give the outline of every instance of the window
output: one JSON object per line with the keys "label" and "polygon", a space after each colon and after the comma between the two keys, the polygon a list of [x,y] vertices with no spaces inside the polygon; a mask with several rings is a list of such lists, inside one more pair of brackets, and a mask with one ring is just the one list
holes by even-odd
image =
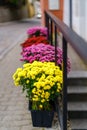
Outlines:
{"label": "window", "polygon": [[48,1],[49,3],[49,9],[52,10],[59,10],[60,8],[60,0],[50,0]]}

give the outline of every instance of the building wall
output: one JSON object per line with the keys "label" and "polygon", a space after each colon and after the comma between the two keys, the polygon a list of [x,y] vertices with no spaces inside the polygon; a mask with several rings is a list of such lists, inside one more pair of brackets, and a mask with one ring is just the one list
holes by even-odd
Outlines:
{"label": "building wall", "polygon": [[44,10],[48,10],[48,0],[43,1],[45,0],[40,0],[41,10],[42,14],[41,21],[42,26],[45,26],[45,21]]}
{"label": "building wall", "polygon": [[[79,34],[80,36],[86,40],[87,40],[87,12],[86,14],[87,10],[87,0],[81,1],[83,0],[72,0],[72,26],[73,30]],[[66,24],[69,25],[69,0],[64,0],[64,18],[63,19]]]}
{"label": "building wall", "polygon": [[0,23],[5,22],[12,21],[13,20],[17,20],[23,18],[27,18],[28,17],[28,13],[26,5],[24,6],[23,6],[19,9],[11,9],[7,7],[1,6],[0,7]]}
{"label": "building wall", "polygon": [[[42,20],[41,18],[42,25],[45,25],[45,21],[43,20],[45,20],[44,15],[44,11],[47,10],[48,10],[61,20],[63,20],[63,0],[59,0],[60,2],[60,9],[58,10],[59,9],[53,10],[49,9],[49,0],[40,0],[41,6],[42,16]],[[53,2],[54,2],[54,1],[53,0]]]}
{"label": "building wall", "polygon": [[35,14],[34,2],[32,0],[28,0],[27,2],[28,14],[29,19],[30,18],[34,16]]}
{"label": "building wall", "polygon": [[64,12],[63,19],[64,23],[65,23],[69,26],[70,25],[69,16],[69,0],[64,0],[64,8],[63,6],[64,10],[63,14]]}

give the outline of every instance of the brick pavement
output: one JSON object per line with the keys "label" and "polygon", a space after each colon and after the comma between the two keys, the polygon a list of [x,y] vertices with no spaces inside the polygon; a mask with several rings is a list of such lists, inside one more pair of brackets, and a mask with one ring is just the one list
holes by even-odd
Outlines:
{"label": "brick pavement", "polygon": [[[22,22],[24,21],[20,22],[16,21],[17,22],[12,22],[11,25],[9,23],[5,24],[4,23],[2,27],[0,24],[0,35],[3,37],[0,37],[1,42],[0,43],[1,52],[0,53],[1,57],[0,64],[0,130],[42,130],[42,128],[36,128],[32,127],[32,125],[30,113],[28,110],[28,102],[25,96],[25,94],[23,94],[20,87],[15,87],[13,83],[12,76],[13,73],[15,72],[16,68],[21,67],[22,64],[21,64],[19,60],[20,58],[20,51],[21,53],[20,43],[26,38],[26,34],[24,34],[24,33],[28,27],[36,24],[37,25],[41,23],[37,21],[29,20],[31,21]],[[54,128],[50,129],[44,129],[47,130],[58,130],[59,128],[55,126]],[[19,35],[21,35],[21,36],[18,40]],[[7,51],[4,50],[8,49],[7,50]],[[14,42],[14,46],[13,44]],[[2,48],[1,47],[2,45]]]}

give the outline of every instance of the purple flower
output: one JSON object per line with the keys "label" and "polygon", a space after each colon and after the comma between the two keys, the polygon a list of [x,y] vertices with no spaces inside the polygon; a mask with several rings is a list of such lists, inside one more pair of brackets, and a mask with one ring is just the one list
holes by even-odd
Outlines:
{"label": "purple flower", "polygon": [[36,27],[37,26],[30,28],[27,30],[27,34],[30,35],[40,36],[41,35],[47,36],[47,28],[45,27],[40,27],[38,26]]}
{"label": "purple flower", "polygon": [[[47,61],[47,62],[51,61],[49,62],[55,62],[55,47],[51,45],[48,44],[46,45],[42,43],[39,44],[30,46],[23,49],[21,54],[22,56],[23,57],[19,60],[31,63],[35,60],[43,62]],[[58,47],[57,50],[57,64],[61,67],[62,67],[63,61],[62,51],[61,48]],[[70,61],[68,57],[67,62],[67,66],[69,72],[70,70]]]}

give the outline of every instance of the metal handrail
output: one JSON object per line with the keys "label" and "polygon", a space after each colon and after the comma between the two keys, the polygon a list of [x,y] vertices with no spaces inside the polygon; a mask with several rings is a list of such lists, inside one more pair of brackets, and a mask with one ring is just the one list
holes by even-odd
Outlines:
{"label": "metal handrail", "polygon": [[87,64],[87,42],[82,38],[74,31],[70,28],[64,23],[61,21],[55,16],[50,12],[49,11],[45,11],[45,15],[46,13],[47,17],[50,17],[48,18],[52,20],[52,21],[63,35],[66,40],[74,49],[77,53],[82,59],[84,62],[85,63]]}
{"label": "metal handrail", "polygon": [[[69,43],[74,49],[77,53],[82,59],[86,64],[87,62],[87,55],[86,51],[87,49],[87,45],[86,41],[85,41],[75,32],[71,29],[65,24],[61,21],[55,16],[50,12],[49,11],[45,11],[45,22],[46,26],[48,29],[48,36],[47,36],[49,41],[50,41],[51,44],[53,44],[53,42],[52,33],[54,32],[55,36],[54,40],[55,44],[55,65],[57,62],[57,56],[56,58],[57,52],[56,53],[57,47],[57,30],[61,32],[63,37],[62,40],[63,57],[63,109],[62,116],[59,115],[59,118],[63,117],[62,118],[62,121],[60,121],[60,125],[62,130],[67,130],[67,114],[68,116],[67,111],[67,43]],[[61,113],[59,109],[58,111],[58,115],[59,114]],[[56,108],[58,109],[58,105]],[[54,31],[53,30],[54,27]]]}

